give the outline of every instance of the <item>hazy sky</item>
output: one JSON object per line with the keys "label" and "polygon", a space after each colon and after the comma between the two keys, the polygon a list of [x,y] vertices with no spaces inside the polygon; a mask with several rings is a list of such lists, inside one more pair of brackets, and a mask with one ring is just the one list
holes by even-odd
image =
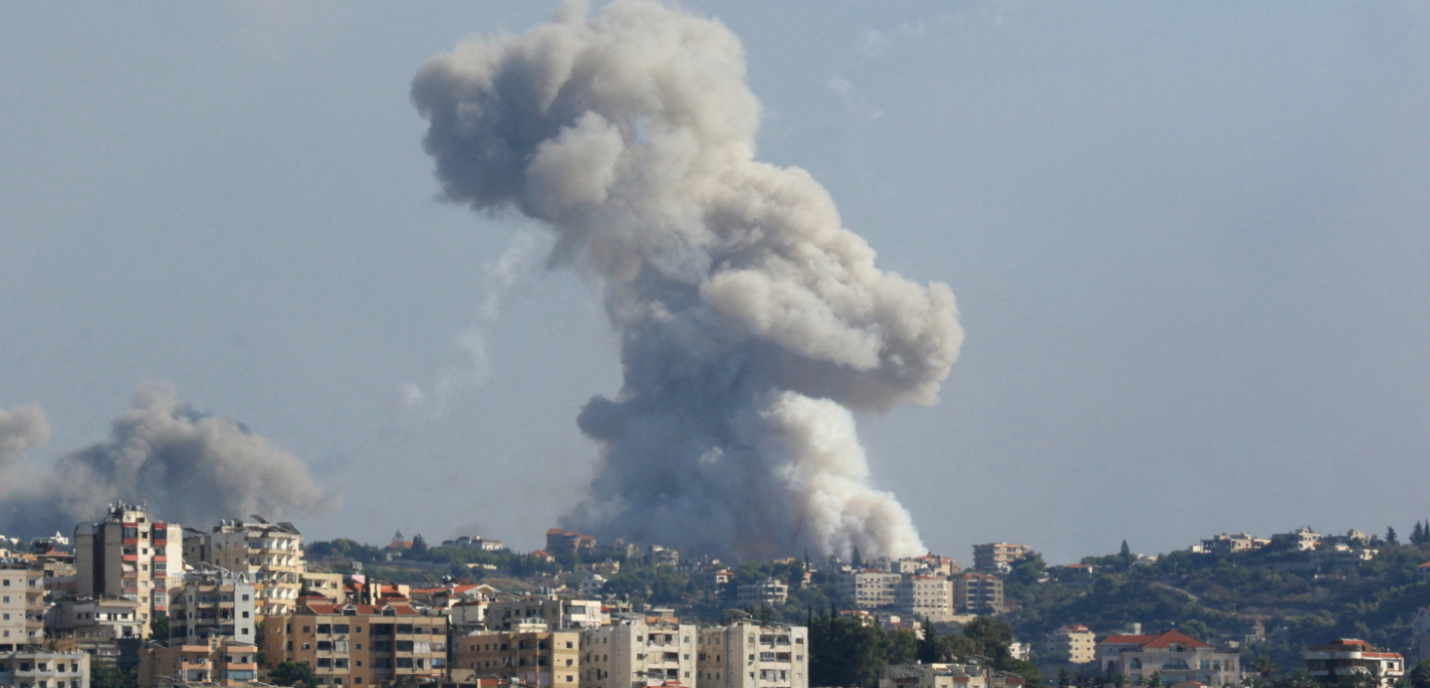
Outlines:
{"label": "hazy sky", "polygon": [[[845,222],[879,250],[881,268],[953,286],[967,338],[938,404],[860,420],[878,484],[900,496],[932,549],[968,561],[975,541],[1026,542],[1060,563],[1119,547],[1165,552],[1218,532],[1408,528],[1430,510],[1430,5],[1410,3],[707,2],[683,6],[726,23],[746,42],[751,87],[766,106],[758,159],[807,169],[831,191]],[[575,275],[541,269],[542,231],[518,218],[484,218],[441,201],[407,89],[418,67],[468,35],[524,31],[556,9],[540,1],[405,5],[313,3],[0,4],[0,408],[33,401],[46,408],[54,435],[27,460],[38,464],[104,437],[138,384],[166,380],[198,408],[231,417],[308,462],[342,506],[298,522],[310,536],[386,540],[396,528],[433,539],[480,533],[529,549],[580,494],[596,455],[573,421],[589,397],[619,391],[618,347],[593,292]]]}

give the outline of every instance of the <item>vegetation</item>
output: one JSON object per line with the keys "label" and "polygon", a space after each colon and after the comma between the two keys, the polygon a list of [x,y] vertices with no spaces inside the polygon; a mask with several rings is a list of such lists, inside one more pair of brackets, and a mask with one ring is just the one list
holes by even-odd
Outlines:
{"label": "vegetation", "polygon": [[137,688],[138,681],[137,668],[133,668],[126,670],[120,668],[112,664],[100,663],[96,662],[91,665],[90,672],[90,682],[91,688]]}
{"label": "vegetation", "polygon": [[268,673],[268,681],[271,685],[308,688],[317,688],[318,684],[317,678],[312,668],[305,663],[292,661],[283,661]]}

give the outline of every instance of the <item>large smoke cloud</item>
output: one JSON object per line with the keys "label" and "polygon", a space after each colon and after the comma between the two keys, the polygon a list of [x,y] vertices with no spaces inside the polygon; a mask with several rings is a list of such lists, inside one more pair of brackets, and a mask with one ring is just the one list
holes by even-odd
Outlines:
{"label": "large smoke cloud", "polygon": [[[108,439],[61,456],[52,466],[14,466],[0,484],[0,532],[11,534],[41,534],[55,531],[68,532],[77,522],[101,516],[112,501],[147,502],[157,517],[203,528],[219,518],[259,514],[288,517],[311,513],[327,505],[329,499],[299,459],[281,450],[232,419],[201,414],[178,399],[175,389],[165,383],[141,387],[135,394],[132,408],[115,419]],[[0,470],[4,469],[7,445],[25,448],[44,442],[49,431],[39,407],[20,407],[8,416],[0,412]],[[6,431],[11,427],[21,428],[18,433]]]}
{"label": "large smoke cloud", "polygon": [[14,407],[9,412],[0,407],[0,478],[3,478],[8,468],[16,463],[29,449],[48,443],[50,431],[46,415],[41,407],[31,404]]}
{"label": "large smoke cloud", "polygon": [[829,194],[806,172],[754,161],[760,105],[745,83],[744,53],[738,38],[720,24],[646,2],[614,2],[589,20],[582,5],[566,5],[557,19],[521,35],[470,41],[426,64],[414,80],[412,99],[431,124],[424,143],[448,198],[484,212],[513,208],[552,227],[556,236],[551,264],[576,266],[602,284],[610,320],[623,336],[624,387],[617,399],[594,398],[579,416],[580,429],[603,446],[603,459],[588,499],[567,518],[569,527],[712,552],[752,556],[805,552],[907,555],[924,549],[909,514],[892,495],[872,486],[851,411],[882,413],[902,402],[932,403],[962,343],[953,294],[945,284],[920,285],[874,267],[875,253],[861,237],[844,228]]}

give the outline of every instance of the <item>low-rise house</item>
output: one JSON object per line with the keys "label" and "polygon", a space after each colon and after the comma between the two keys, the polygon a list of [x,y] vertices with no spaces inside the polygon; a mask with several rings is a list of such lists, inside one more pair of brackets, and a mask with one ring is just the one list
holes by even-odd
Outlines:
{"label": "low-rise house", "polygon": [[1313,531],[1308,527],[1302,527],[1288,533],[1273,534],[1271,539],[1273,543],[1284,544],[1289,548],[1296,551],[1309,551],[1314,549],[1319,545],[1322,535]]}
{"label": "low-rise house", "polygon": [[1195,681],[1211,686],[1240,685],[1239,654],[1232,652],[1219,652],[1211,645],[1176,631],[1167,632],[1147,635],[1111,635],[1097,643],[1095,656],[1099,668],[1107,675],[1122,675],[1133,685],[1141,685],[1155,673],[1159,674],[1164,685],[1185,681]]}
{"label": "low-rise house", "polygon": [[1357,639],[1338,639],[1328,643],[1312,646],[1305,654],[1307,669],[1312,678],[1325,683],[1335,683],[1361,686],[1374,677],[1374,684],[1380,688],[1392,688],[1405,673],[1405,662],[1402,655],[1378,648],[1365,641]]}
{"label": "low-rise house", "polygon": [[1201,541],[1201,547],[1193,550],[1205,553],[1233,554],[1255,550],[1270,544],[1272,539],[1266,538],[1259,538],[1243,532],[1239,534],[1229,534],[1223,533]]}

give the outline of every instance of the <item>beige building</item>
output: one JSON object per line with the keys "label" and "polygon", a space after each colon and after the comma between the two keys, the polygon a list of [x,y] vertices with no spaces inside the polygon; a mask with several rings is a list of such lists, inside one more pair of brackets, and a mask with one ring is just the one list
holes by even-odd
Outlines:
{"label": "beige building", "polygon": [[38,646],[44,642],[46,603],[43,571],[22,560],[0,561],[0,652],[15,651],[30,646]]}
{"label": "beige building", "polygon": [[1406,669],[1405,661],[1402,655],[1378,648],[1365,641],[1357,639],[1339,639],[1321,645],[1313,646],[1305,653],[1308,672],[1312,678],[1325,683],[1335,683],[1359,686],[1365,685],[1370,676],[1378,676],[1377,688],[1392,688],[1404,674]]}
{"label": "beige building", "polygon": [[179,524],[151,521],[144,506],[113,504],[103,522],[78,524],[75,533],[77,596],[93,598],[114,597],[140,601],[140,621],[147,624],[153,617],[168,614],[169,591],[180,584],[183,571],[183,531]]}
{"label": "beige building", "polygon": [[844,599],[852,599],[856,606],[862,608],[872,608],[892,606],[897,602],[897,588],[902,580],[902,574],[881,571],[873,569],[855,570],[840,577],[839,596]]}
{"label": "beige building", "polygon": [[746,607],[758,605],[773,606],[785,604],[788,598],[788,586],[774,578],[767,578],[756,583],[737,587],[737,606]]}
{"label": "beige building", "polygon": [[270,669],[283,661],[303,662],[314,668],[320,684],[330,686],[369,686],[401,680],[423,680],[439,678],[447,669],[448,618],[444,615],[422,613],[405,603],[390,603],[377,605],[333,604],[325,599],[315,596],[301,598],[293,616],[269,616],[262,621],[265,666]]}
{"label": "beige building", "polygon": [[210,568],[186,573],[183,584],[174,590],[170,607],[170,638],[188,645],[197,645],[214,637],[246,644],[256,643],[257,599],[255,586],[249,580],[246,574]]}
{"label": "beige building", "polygon": [[1096,644],[1095,660],[1102,673],[1111,676],[1121,674],[1130,685],[1141,685],[1155,673],[1159,673],[1163,684],[1167,686],[1184,681],[1196,681],[1208,686],[1240,685],[1239,654],[1217,652],[1213,646],[1177,631],[1146,635],[1111,635]]}
{"label": "beige building", "polygon": [[[527,685],[554,688],[576,688],[580,683],[580,633],[573,631],[518,630],[509,632],[480,632],[458,637],[454,643],[453,668],[470,670],[479,676],[492,676],[518,679]],[[535,628],[536,624],[530,624],[527,628]]]}
{"label": "beige building", "polygon": [[1093,662],[1096,658],[1096,642],[1094,633],[1086,627],[1081,625],[1065,625],[1048,634],[1045,639],[1047,650],[1053,653],[1066,653],[1069,657],[1069,662],[1079,664]]}
{"label": "beige building", "polygon": [[896,592],[896,603],[901,613],[937,623],[950,621],[954,615],[954,586],[951,580],[939,576],[914,575],[899,583]]}
{"label": "beige building", "polygon": [[139,688],[168,688],[177,683],[206,683],[221,686],[242,686],[257,680],[257,647],[251,644],[221,642],[218,638],[211,638],[207,642],[185,644],[177,640],[168,645],[154,644],[140,650]]}
{"label": "beige building", "polygon": [[491,630],[515,630],[515,627],[535,620],[544,623],[548,630],[563,630],[596,627],[605,624],[601,601],[595,600],[580,600],[543,596],[512,600],[490,602],[485,611],[486,626]]}
{"label": "beige building", "polygon": [[570,532],[557,528],[547,530],[545,551],[553,555],[567,552],[576,553],[593,553],[597,542],[595,537],[577,532]]}
{"label": "beige building", "polygon": [[966,573],[954,578],[954,598],[957,611],[969,613],[997,613],[1005,610],[1003,582],[996,575],[977,573]]}
{"label": "beige building", "polygon": [[666,681],[676,681],[685,686],[695,686],[696,659],[698,630],[693,624],[682,624],[667,618],[652,617],[646,619],[614,621],[611,625],[583,630],[580,636],[580,683],[582,688],[640,688],[660,685]]}
{"label": "beige building", "polygon": [[0,652],[0,686],[19,686],[23,688],[90,688],[90,657],[84,653],[39,651],[22,651]]}
{"label": "beige building", "polygon": [[98,600],[85,598],[61,600],[46,612],[46,625],[53,639],[59,642],[68,641],[73,644],[65,647],[86,653],[96,661],[111,663],[117,661],[119,653],[117,640],[148,639],[150,632],[149,624],[139,622],[140,603],[136,600],[107,598]]}
{"label": "beige building", "polygon": [[744,622],[726,626],[706,628],[699,630],[696,685],[702,688],[808,688],[808,643],[806,627]]}
{"label": "beige building", "polygon": [[344,582],[342,574],[333,572],[313,570],[314,566],[310,564],[305,564],[306,570],[300,574],[300,584],[307,593],[320,595],[335,603],[345,602]]}
{"label": "beige building", "polygon": [[930,664],[905,664],[887,665],[884,676],[879,682],[879,688],[989,688],[982,671],[970,671],[964,665],[944,663],[932,663]]}
{"label": "beige building", "polygon": [[272,524],[254,515],[255,521],[249,522],[232,519],[223,520],[208,533],[192,529],[187,532],[183,543],[185,560],[192,565],[202,563],[229,570],[248,574],[249,581],[256,586],[258,598],[257,613],[261,616],[290,614],[294,608],[303,583],[304,559],[301,534],[293,524],[285,522]]}
{"label": "beige building", "polygon": [[986,572],[997,571],[1029,555],[1032,551],[1031,547],[1024,545],[1004,543],[989,543],[974,546],[974,566],[976,570]]}

